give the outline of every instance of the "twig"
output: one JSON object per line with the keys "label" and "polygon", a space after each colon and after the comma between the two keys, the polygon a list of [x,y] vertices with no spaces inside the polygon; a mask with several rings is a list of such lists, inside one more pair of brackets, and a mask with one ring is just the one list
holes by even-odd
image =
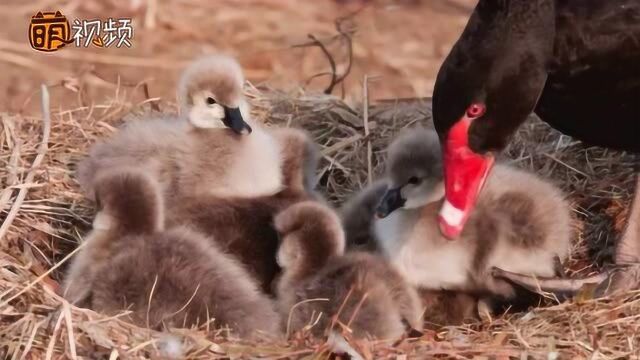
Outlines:
{"label": "twig", "polygon": [[289,337],[291,333],[291,325],[292,321],[293,313],[297,307],[302,305],[306,303],[318,301],[328,301],[331,299],[325,298],[315,298],[311,299],[307,299],[299,302],[293,305],[290,310],[288,316],[286,330],[286,336]]}
{"label": "twig", "polygon": [[351,286],[343,301],[337,311],[332,317],[331,326],[330,324],[329,330],[332,330],[339,321],[339,318],[347,302],[351,296],[353,292],[353,286]]}
{"label": "twig", "polygon": [[160,108],[156,101],[151,101],[153,100],[150,96],[149,88],[147,82],[143,83],[143,89],[146,100],[150,103],[151,108],[155,111],[160,112]]}
{"label": "twig", "polygon": [[495,267],[491,271],[492,276],[507,280],[524,288],[534,293],[542,295],[546,292],[558,293],[561,292],[567,292],[571,293],[579,291],[585,284],[599,284],[609,278],[610,274],[605,272],[579,279],[561,278],[554,277],[550,278],[538,277],[534,275],[526,275],[508,271]]}
{"label": "twig", "polygon": [[589,175],[571,166],[566,163],[547,153],[543,153],[544,156],[554,161],[575,172],[588,178],[589,178]]}
{"label": "twig", "polygon": [[77,358],[77,354],[75,344],[75,338],[73,328],[72,316],[68,302],[64,301],[62,304],[62,314],[64,315],[65,325],[66,323],[67,333],[69,346],[70,358],[76,360]]}
{"label": "twig", "polygon": [[46,360],[50,360],[52,359],[55,347],[56,339],[58,337],[60,328],[63,318],[63,314],[60,312],[58,312],[58,318],[56,322],[46,350],[45,359]]}
{"label": "twig", "polygon": [[178,314],[186,309],[193,300],[195,297],[200,286],[200,284],[199,282],[196,288],[191,296],[188,300],[181,308],[174,312],[164,317],[166,318],[170,318]]}
{"label": "twig", "polygon": [[367,143],[367,177],[369,186],[373,182],[372,173],[372,146],[371,141],[369,136],[368,109],[369,105],[368,90],[368,75],[365,74],[363,84],[363,114],[364,130],[365,136]]}
{"label": "twig", "polygon": [[299,45],[294,45],[294,47],[303,47],[314,46],[319,47],[327,59],[331,68],[330,76],[331,74],[331,80],[329,85],[323,92],[326,94],[331,94],[334,88],[337,83],[336,64],[331,53],[329,52],[324,43],[319,40],[312,34],[307,35],[311,42]]}
{"label": "twig", "polygon": [[20,358],[20,360],[22,360],[26,359],[27,355],[31,353],[31,349],[34,343],[35,338],[37,333],[41,326],[45,323],[46,319],[43,319],[34,325],[28,340],[26,344],[22,344],[24,350]]}
{"label": "twig", "polygon": [[364,303],[368,297],[369,296],[369,292],[365,292],[364,294],[358,303],[346,325],[349,329],[350,328],[358,313]]}
{"label": "twig", "polygon": [[[328,95],[332,93],[336,85],[342,84],[342,98],[344,98],[344,81],[351,71],[353,60],[353,45],[352,36],[355,32],[355,29],[345,29],[343,24],[353,16],[355,15],[355,13],[348,16],[340,18],[335,21],[335,24],[338,35],[332,37],[324,42],[320,40],[312,34],[307,35],[311,41],[303,44],[294,45],[293,48],[306,47],[319,47],[327,59],[329,63],[331,70],[330,72],[325,72],[313,75],[307,82],[308,83],[313,79],[321,76],[330,75],[331,77],[330,83],[323,92],[323,93]],[[336,63],[334,58],[327,48],[327,45],[340,38],[342,38],[347,44],[348,63],[344,72],[338,76]]]}
{"label": "twig", "polygon": [[150,328],[150,324],[149,319],[150,310],[152,298],[154,294],[158,279],[158,276],[156,275],[150,292],[147,304],[146,319],[146,324],[147,328]]}
{"label": "twig", "polygon": [[338,142],[322,150],[321,153],[324,155],[332,155],[345,148],[359,141],[364,137],[360,134],[356,134],[351,137]]}
{"label": "twig", "polygon": [[[43,135],[42,140],[38,148],[37,154],[27,175],[23,183],[33,183],[36,173],[36,171],[40,166],[48,150],[48,143],[50,135],[51,124],[49,102],[49,94],[46,85],[41,85],[42,97],[43,127]],[[28,192],[29,187],[21,187],[5,220],[0,228],[0,241],[1,241],[16,217],[25,198]]]}
{"label": "twig", "polygon": [[313,75],[310,77],[306,79],[304,85],[307,86],[315,79],[319,77],[330,75],[332,75],[332,73],[330,72],[322,72]]}
{"label": "twig", "polygon": [[346,42],[347,44],[347,55],[348,61],[347,66],[342,75],[337,78],[336,82],[342,84],[342,91],[341,98],[345,99],[344,98],[344,81],[346,77],[350,74],[352,66],[353,60],[353,44],[352,35],[356,32],[353,28],[348,31],[344,30],[343,25],[346,21],[350,19],[356,13],[352,14],[352,15],[338,19],[335,23],[336,29]]}

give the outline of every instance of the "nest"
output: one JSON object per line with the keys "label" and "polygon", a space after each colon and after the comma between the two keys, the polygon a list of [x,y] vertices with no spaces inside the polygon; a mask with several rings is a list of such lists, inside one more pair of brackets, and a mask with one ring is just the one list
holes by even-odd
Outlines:
{"label": "nest", "polygon": [[[149,104],[118,103],[53,112],[49,123],[42,118],[0,113],[0,173],[4,189],[0,194],[0,341],[0,355],[9,358],[77,358],[81,357],[136,358],[185,355],[190,358],[294,358],[331,356],[331,345],[323,339],[313,339],[303,332],[286,341],[275,342],[261,341],[249,342],[203,328],[174,330],[171,336],[131,325],[117,317],[109,317],[68,304],[55,292],[64,270],[90,224],[94,211],[73,179],[74,164],[85,154],[90,144],[114,131],[126,114],[143,109]],[[497,358],[630,358],[638,355],[640,341],[636,335],[640,326],[640,291],[596,300],[585,291],[572,301],[517,314],[505,315],[474,324],[426,331],[421,337],[402,340],[395,343],[352,339],[345,334],[352,348],[365,359],[418,357],[467,358],[491,356]],[[258,118],[278,126],[305,128],[322,148],[323,160],[320,168],[319,187],[333,204],[338,205],[381,173],[387,144],[401,129],[415,125],[431,126],[429,99],[382,101],[367,106],[352,106],[333,96],[300,92],[286,93],[266,88],[249,88],[248,93]],[[631,154],[586,146],[560,134],[538,120],[532,118],[518,131],[505,154],[505,160],[553,180],[565,190],[575,209],[577,236],[572,256],[567,265],[572,275],[587,275],[610,261],[615,240],[622,229],[633,189],[635,159]]]}

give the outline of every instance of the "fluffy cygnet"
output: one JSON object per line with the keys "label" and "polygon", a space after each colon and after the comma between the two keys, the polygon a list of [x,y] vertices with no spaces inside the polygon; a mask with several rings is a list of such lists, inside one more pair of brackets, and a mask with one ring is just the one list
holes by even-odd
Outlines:
{"label": "fluffy cygnet", "polygon": [[272,194],[281,189],[281,149],[277,141],[264,126],[250,118],[249,109],[242,92],[243,78],[241,68],[234,59],[221,55],[212,55],[200,59],[191,64],[183,73],[178,86],[178,97],[182,116],[149,114],[128,122],[110,139],[96,144],[91,148],[88,158],[79,164],[77,176],[79,182],[88,195],[92,195],[95,179],[101,172],[120,167],[134,167],[145,170],[157,178],[167,199],[171,201],[185,195],[211,194],[221,196],[256,196]]}
{"label": "fluffy cygnet", "polygon": [[100,207],[86,244],[73,261],[64,282],[64,295],[69,301],[109,315],[130,311],[129,317],[135,324],[152,328],[203,326],[213,320],[209,325],[215,328],[229,327],[233,333],[243,336],[253,336],[259,333],[276,334],[280,331],[280,320],[271,301],[259,291],[257,284],[236,260],[219,250],[214,241],[201,233],[183,226],[165,227],[165,211],[158,184],[152,178],[137,170],[127,169],[100,175],[96,180],[96,198]]}
{"label": "fluffy cygnet", "polygon": [[342,327],[350,329],[355,337],[374,337],[380,339],[399,339],[409,328],[422,329],[421,306],[416,291],[382,258],[366,253],[354,253],[344,254],[344,235],[337,215],[328,208],[316,202],[302,202],[288,208],[276,217],[275,225],[282,239],[277,258],[279,263],[284,269],[282,277],[278,282],[277,291],[279,306],[283,318],[287,320],[287,329],[294,332],[308,327],[316,336],[329,335],[332,331],[341,332]]}
{"label": "fluffy cygnet", "polygon": [[[530,173],[500,164],[496,165],[481,194],[476,208],[460,238],[452,241],[445,238],[439,231],[437,218],[443,192],[440,150],[436,133],[425,129],[413,129],[396,139],[389,149],[386,180],[387,190],[380,200],[377,210],[378,219],[372,221],[371,239],[399,271],[413,284],[422,288],[473,291],[508,298],[516,296],[513,288],[508,282],[492,278],[490,271],[493,266],[509,271],[540,276],[552,276],[557,272],[558,259],[563,260],[569,253],[571,234],[570,208],[560,190],[552,184]],[[369,197],[377,196],[377,191],[371,191]]]}

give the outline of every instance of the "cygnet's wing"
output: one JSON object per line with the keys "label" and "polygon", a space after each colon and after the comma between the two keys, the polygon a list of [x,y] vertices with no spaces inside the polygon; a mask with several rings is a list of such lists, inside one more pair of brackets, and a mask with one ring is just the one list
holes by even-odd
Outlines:
{"label": "cygnet's wing", "polygon": [[313,194],[316,183],[317,177],[316,173],[320,157],[318,146],[312,140],[307,133],[301,130],[290,128],[275,128],[270,131],[280,144],[282,161],[283,183],[284,187],[290,191],[295,192],[304,192]]}
{"label": "cygnet's wing", "polygon": [[128,122],[109,139],[96,143],[90,150],[87,158],[79,163],[76,174],[76,178],[87,195],[91,197],[94,193],[94,183],[97,175],[106,170],[122,167],[133,167],[146,170],[159,177],[167,170],[175,167],[176,158],[185,151],[189,144],[187,133],[188,125],[185,121],[175,116],[144,116]]}

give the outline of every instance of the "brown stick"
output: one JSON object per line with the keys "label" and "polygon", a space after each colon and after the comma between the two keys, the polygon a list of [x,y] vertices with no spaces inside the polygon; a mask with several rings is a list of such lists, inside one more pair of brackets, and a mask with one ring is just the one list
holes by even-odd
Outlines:
{"label": "brown stick", "polygon": [[580,279],[543,278],[515,273],[495,267],[492,270],[492,276],[508,280],[516,284],[521,286],[530,291],[541,294],[545,292],[558,293],[577,293],[585,284],[600,284],[610,277],[610,273],[601,273],[588,277]]}
{"label": "brown stick", "polygon": [[[143,89],[146,100],[150,100],[151,99],[148,84],[146,81],[144,84],[143,82]],[[161,112],[158,104],[154,101],[150,101],[150,105],[153,111]]]}
{"label": "brown stick", "polygon": [[347,55],[348,61],[347,66],[342,75],[336,79],[336,83],[340,83],[342,86],[342,92],[341,97],[344,98],[344,81],[346,77],[350,74],[352,66],[353,60],[353,42],[352,37],[355,32],[355,27],[345,31],[344,25],[347,21],[351,19],[351,16],[339,19],[335,22],[336,30],[337,30],[347,44]]}
{"label": "brown stick", "polygon": [[329,86],[323,91],[326,94],[331,94],[337,82],[336,64],[334,59],[332,55],[328,50],[325,45],[312,34],[307,34],[308,38],[311,39],[311,43],[293,46],[296,47],[315,46],[319,47],[329,62],[331,70],[330,75],[331,73],[331,78]]}
{"label": "brown stick", "polygon": [[[332,76],[329,84],[326,89],[322,92],[328,95],[332,93],[336,85],[340,84],[344,85],[344,81],[351,71],[353,59],[353,44],[352,37],[355,32],[355,28],[346,29],[344,23],[351,18],[352,15],[336,20],[335,24],[338,35],[335,36],[323,42],[312,34],[307,35],[311,41],[303,44],[294,45],[293,48],[306,47],[319,47],[327,59],[330,65],[331,71],[314,75],[306,81],[308,83],[313,79],[320,76],[328,75]],[[336,62],[333,56],[327,48],[327,45],[340,38],[342,38],[347,44],[347,48],[348,62],[345,71],[340,75],[337,74],[337,69]],[[342,95],[344,98],[344,89]]]}

